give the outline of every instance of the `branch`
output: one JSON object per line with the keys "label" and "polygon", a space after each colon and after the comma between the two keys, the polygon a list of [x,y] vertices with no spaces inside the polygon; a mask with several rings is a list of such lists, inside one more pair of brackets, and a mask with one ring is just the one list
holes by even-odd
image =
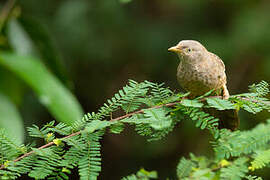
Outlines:
{"label": "branch", "polygon": [[239,96],[237,97],[240,98],[240,99],[250,101],[254,103],[260,103],[264,104],[268,106],[270,106],[270,102],[269,101],[265,101],[253,99],[248,98]]}
{"label": "branch", "polygon": [[[110,120],[111,122],[116,121],[118,121],[132,116],[136,114],[139,114],[144,113],[144,110],[142,109],[137,111],[121,116],[117,118],[112,119]],[[146,108],[149,109],[157,109],[163,107],[168,107],[175,106],[177,104],[181,103],[181,101],[176,101],[178,102],[169,103],[156,106],[150,107],[152,108]]]}
{"label": "branch", "polygon": [[[144,113],[144,110],[139,110],[134,112],[115,118],[110,120],[110,122],[118,121],[132,116],[136,114],[139,114]],[[151,107],[147,109],[155,109],[163,107],[169,107],[174,106],[179,103],[181,103],[181,101],[176,101],[178,102],[169,103],[161,105]],[[12,161],[15,162],[19,161],[24,158],[33,154],[36,151],[31,151],[29,152],[24,154],[16,159]],[[78,131],[62,138],[61,139],[61,140],[70,138],[71,137],[81,134],[81,131]],[[51,146],[54,145],[54,142],[50,142],[44,145],[39,147],[38,149],[40,150]],[[1,165],[0,168],[0,170],[6,168],[5,165]]]}
{"label": "branch", "polygon": [[[119,117],[109,120],[111,122],[118,121],[132,116],[136,114],[140,114],[144,113],[144,110],[142,109]],[[181,103],[183,101],[176,101],[176,102],[164,104],[147,108],[148,110],[151,109],[157,109],[163,107],[171,107]],[[270,105],[270,103],[268,102],[256,100],[244,97],[242,97],[238,96],[238,98],[245,100],[248,100],[257,103],[259,102],[262,103],[269,105]],[[13,161],[14,162],[20,161],[22,159],[28,156],[29,156],[35,152],[36,151],[31,151],[27,153],[22,155]],[[81,134],[81,131],[78,131],[62,138],[61,139],[61,140],[70,138],[71,137]],[[54,142],[51,142],[39,147],[38,149],[40,150],[51,146],[54,145]],[[223,98],[220,96],[209,96],[211,97],[206,97],[209,98]],[[1,165],[0,168],[0,170],[7,168],[3,165]],[[203,98],[198,101],[205,101],[206,99],[207,98]],[[185,99],[184,97],[183,99]]]}
{"label": "branch", "polygon": [[[35,152],[36,151],[31,151],[29,152],[24,154],[17,158],[18,159],[13,160],[13,162],[15,162],[19,161],[24,158],[28,156],[29,156]],[[61,139],[61,140],[70,138],[71,137],[81,134],[81,131],[77,131],[79,132],[76,132],[62,138]],[[39,147],[38,149],[40,150],[51,146],[54,145],[54,142],[49,142],[51,143],[48,143],[44,145]],[[0,168],[0,170],[3,169],[7,168],[3,165],[1,165]]]}

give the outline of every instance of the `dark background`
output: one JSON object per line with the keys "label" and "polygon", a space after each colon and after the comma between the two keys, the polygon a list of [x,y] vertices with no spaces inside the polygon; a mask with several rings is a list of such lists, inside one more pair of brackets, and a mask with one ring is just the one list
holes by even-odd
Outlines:
{"label": "dark background", "polygon": [[[126,3],[126,0],[24,0],[17,2],[18,14],[18,20],[31,32],[31,25],[26,23],[30,21],[37,23],[48,33],[61,62],[61,73],[54,73],[77,97],[85,112],[94,112],[109,98],[127,83],[128,79],[139,81],[147,80],[159,83],[163,82],[177,92],[181,90],[176,80],[176,69],[179,61],[176,55],[168,52],[168,48],[185,39],[192,39],[200,41],[208,50],[215,53],[225,62],[228,79],[228,87],[231,94],[242,93],[248,91],[248,85],[264,80],[270,82],[270,0],[145,0],[136,0]],[[189,152],[201,155],[213,156],[208,132],[197,129],[192,122],[183,121],[167,137],[160,141],[148,143],[145,138],[137,135],[132,127],[126,127],[125,131],[120,135],[107,134],[102,141],[103,169],[99,179],[117,179],[135,172],[143,167],[149,170],[157,170],[161,179],[168,177],[175,180],[175,169],[180,157],[188,156]],[[34,123],[40,125],[53,119],[46,109],[41,105],[32,90],[22,83],[23,89],[29,89],[14,99],[23,117],[25,126],[30,126]],[[264,112],[255,115],[240,112],[241,124],[240,129],[248,129],[265,120],[270,116]],[[270,173],[261,172],[262,177],[270,177]]]}

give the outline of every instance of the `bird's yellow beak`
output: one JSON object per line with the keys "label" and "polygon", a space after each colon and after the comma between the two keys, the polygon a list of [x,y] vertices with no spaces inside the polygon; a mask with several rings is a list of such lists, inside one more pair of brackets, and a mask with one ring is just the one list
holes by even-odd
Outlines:
{"label": "bird's yellow beak", "polygon": [[177,46],[174,46],[170,48],[169,47],[168,51],[179,53],[181,53],[181,49]]}

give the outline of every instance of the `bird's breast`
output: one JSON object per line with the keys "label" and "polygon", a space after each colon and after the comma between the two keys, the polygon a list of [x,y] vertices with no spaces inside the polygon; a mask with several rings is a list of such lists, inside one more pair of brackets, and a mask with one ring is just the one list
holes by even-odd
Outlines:
{"label": "bird's breast", "polygon": [[221,88],[224,83],[226,83],[226,76],[224,71],[220,71],[216,65],[208,61],[203,61],[191,64],[185,63],[184,64],[182,60],[178,66],[177,73],[177,79],[181,86],[188,91],[195,95],[200,95],[205,93],[211,90],[212,89],[217,89]]}

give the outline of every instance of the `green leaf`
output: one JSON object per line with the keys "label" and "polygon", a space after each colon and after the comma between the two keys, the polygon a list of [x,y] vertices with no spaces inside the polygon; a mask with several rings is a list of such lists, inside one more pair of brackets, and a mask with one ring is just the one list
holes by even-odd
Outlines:
{"label": "green leaf", "polygon": [[136,174],[137,175],[133,174],[132,174],[126,177],[121,178],[121,180],[144,180],[157,179],[158,177],[158,175],[156,171],[148,171],[142,168],[142,169],[139,170]]}
{"label": "green leaf", "polygon": [[113,123],[108,121],[92,120],[94,121],[92,121],[85,127],[85,131],[88,133],[91,133],[97,130],[100,130],[105,128],[109,126],[111,126],[109,125]]}
{"label": "green leaf", "polygon": [[110,126],[110,131],[111,133],[120,134],[124,129],[124,124],[121,122],[117,122],[113,124]]}
{"label": "green leaf", "polygon": [[191,174],[192,168],[196,167],[195,163],[190,160],[187,160],[187,159],[183,157],[183,159],[182,157],[178,165],[177,166],[177,175],[179,179],[189,176],[190,172]]}
{"label": "green leaf", "polygon": [[158,175],[156,171],[148,171],[142,168],[143,169],[141,169],[137,172],[137,176],[141,178],[146,178],[157,179],[158,177]]}
{"label": "green leaf", "polygon": [[70,125],[78,119],[82,118],[83,114],[82,108],[76,99],[68,89],[61,84],[59,80],[52,75],[41,62],[39,59],[31,57],[17,55],[15,54],[2,52],[0,55],[0,64],[16,74],[21,78],[35,91],[38,96],[41,103],[48,108],[51,113],[56,119],[58,121],[60,121]]}
{"label": "green leaf", "polygon": [[234,103],[233,105],[230,101],[222,99],[216,98],[208,98],[206,99],[209,106],[215,108],[219,110],[234,109],[235,109]]}
{"label": "green leaf", "polygon": [[167,113],[163,108],[158,108],[160,109],[148,109],[144,111],[147,121],[151,122],[150,123],[150,126],[155,129],[158,130],[164,129],[170,127],[171,123],[172,123],[172,119],[168,116],[166,116],[166,112]]}
{"label": "green leaf", "polygon": [[4,128],[10,137],[15,140],[17,144],[22,144],[24,139],[24,128],[22,119],[15,105],[4,95],[0,93],[0,128]]}
{"label": "green leaf", "polygon": [[202,107],[203,105],[203,103],[201,103],[197,100],[195,100],[183,99],[181,102],[182,105],[190,107]]}
{"label": "green leaf", "polygon": [[172,119],[168,116],[166,116],[167,112],[162,108],[157,108],[159,109],[145,109],[143,115],[139,114],[140,115],[136,115],[130,118],[127,118],[120,121],[122,122],[139,124],[147,124],[152,128],[156,130],[160,130],[165,129],[170,127],[172,123]]}
{"label": "green leaf", "polygon": [[211,95],[214,91],[214,89],[211,90],[200,96],[196,98],[198,100],[206,97]]}
{"label": "green leaf", "polygon": [[66,84],[68,83],[66,72],[64,68],[59,54],[56,50],[48,32],[46,30],[40,23],[29,18],[19,18],[18,20],[14,18],[9,21],[8,25],[8,29],[7,33],[10,44],[17,54],[24,55],[29,55],[40,58],[53,73],[62,81]]}
{"label": "green leaf", "polygon": [[23,55],[27,55],[38,56],[38,54],[37,50],[34,45],[31,39],[28,34],[24,31],[23,27],[20,25],[16,19],[11,19],[8,24],[8,29],[7,33],[9,40],[10,43],[14,50],[19,54]]}
{"label": "green leaf", "polygon": [[260,169],[264,167],[268,164],[270,163],[270,149],[266,150],[264,150],[256,151],[255,155],[253,155],[254,160],[252,161],[251,162],[251,166],[249,167],[251,170]]}
{"label": "green leaf", "polygon": [[190,179],[194,179],[205,180],[212,180],[215,176],[215,174],[210,170],[212,169],[207,168],[205,169],[196,169],[194,173],[192,175]]}
{"label": "green leaf", "polygon": [[133,0],[119,0],[120,3],[129,3]]}
{"label": "green leaf", "polygon": [[49,68],[62,82],[66,84],[70,84],[66,70],[65,65],[64,67],[63,61],[61,55],[55,45],[55,44],[46,28],[40,22],[36,21],[32,18],[32,19],[28,17],[27,19],[25,18],[20,18],[19,21],[25,30],[29,35],[34,43],[36,48],[37,48],[43,61]]}
{"label": "green leaf", "polygon": [[246,102],[246,103],[242,105],[242,108],[247,111],[251,113],[255,114],[263,110],[263,108],[257,104],[255,103],[250,102]]}
{"label": "green leaf", "polygon": [[250,130],[246,131],[234,131],[232,132],[226,129],[222,129],[220,132],[220,136],[218,140],[214,143],[214,150],[216,154],[219,159],[228,158],[232,156],[235,157],[239,156],[243,154],[249,154],[259,149],[264,147],[269,144],[270,140],[270,119],[268,119],[266,124],[261,123],[254,128]]}
{"label": "green leaf", "polygon": [[270,92],[269,88],[269,84],[265,81],[262,81],[258,84],[251,84],[253,85],[249,86],[249,90],[251,93],[255,93],[259,96],[261,97],[265,96]]}
{"label": "green leaf", "polygon": [[263,180],[261,177],[249,175],[245,177],[247,180]]}
{"label": "green leaf", "polygon": [[245,178],[246,173],[248,172],[248,168],[246,162],[249,160],[245,157],[241,157],[233,161],[230,165],[225,167],[226,168],[221,168],[221,173],[220,175],[221,179],[236,180],[241,180],[244,176]]}

